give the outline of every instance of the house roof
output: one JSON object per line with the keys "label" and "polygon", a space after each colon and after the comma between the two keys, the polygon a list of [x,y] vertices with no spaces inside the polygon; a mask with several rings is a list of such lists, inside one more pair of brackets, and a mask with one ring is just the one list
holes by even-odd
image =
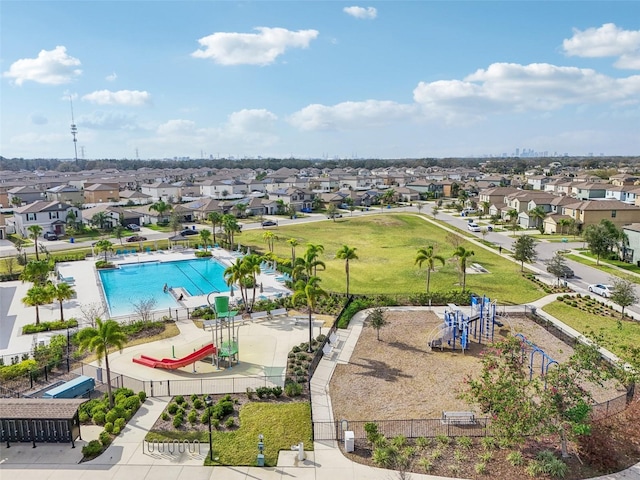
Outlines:
{"label": "house roof", "polygon": [[639,207],[616,200],[587,200],[567,205],[565,207],[573,210],[594,211],[626,210],[633,210],[640,209]]}
{"label": "house roof", "polygon": [[48,399],[32,398],[0,398],[0,419],[58,419],[63,420],[72,419],[75,415],[80,405],[88,401],[87,399],[56,399],[52,400]]}
{"label": "house roof", "polygon": [[53,202],[39,200],[21,207],[15,209],[15,213],[21,214],[30,213],[44,212],[51,211],[65,211],[71,207],[71,206],[65,203],[57,201],[51,201]]}
{"label": "house roof", "polygon": [[622,226],[623,230],[627,230],[640,233],[640,223],[634,223],[626,225]]}

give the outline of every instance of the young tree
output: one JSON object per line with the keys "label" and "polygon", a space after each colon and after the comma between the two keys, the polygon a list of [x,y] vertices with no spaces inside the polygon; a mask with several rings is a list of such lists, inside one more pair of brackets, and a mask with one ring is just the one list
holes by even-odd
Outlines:
{"label": "young tree", "polygon": [[338,209],[336,205],[334,204],[329,204],[326,210],[327,217],[333,219],[334,223],[338,213]]}
{"label": "young tree", "polygon": [[611,293],[610,300],[622,308],[621,318],[624,318],[625,313],[624,312],[625,308],[632,305],[638,301],[638,296],[635,290],[635,284],[628,280],[620,278],[612,278],[611,283],[613,287]]}
{"label": "young tree", "polygon": [[454,252],[452,257],[457,258],[458,262],[459,269],[461,273],[462,277],[462,291],[466,290],[466,273],[467,259],[476,254],[473,251],[465,249],[463,246],[458,246]]}
{"label": "young tree", "polygon": [[544,221],[546,217],[547,213],[542,206],[537,206],[528,212],[529,216],[536,220],[536,229],[537,227],[542,235],[544,232]]}
{"label": "young tree", "polygon": [[529,235],[523,235],[518,238],[514,244],[514,258],[521,262],[521,271],[524,271],[524,262],[534,262],[537,256],[536,249],[537,240]]}
{"label": "young tree", "polygon": [[566,275],[567,269],[567,262],[565,257],[560,251],[556,251],[553,257],[545,262],[547,266],[547,271],[556,277],[558,285],[560,284],[560,279]]}
{"label": "young tree", "polygon": [[350,260],[354,260],[358,259],[356,252],[357,249],[354,247],[350,247],[346,245],[343,245],[336,254],[336,258],[345,260],[346,284],[346,296],[349,296],[350,275],[349,264]]}
{"label": "young tree", "polygon": [[131,303],[135,313],[141,321],[146,322],[151,320],[151,313],[155,308],[157,304],[157,300],[152,297],[146,298],[141,298]]}
{"label": "young tree", "polygon": [[274,249],[274,244],[277,239],[278,241],[278,236],[272,231],[265,231],[263,234],[263,239],[268,246],[269,252],[273,253]]}
{"label": "young tree", "polygon": [[59,302],[60,312],[60,320],[64,321],[63,301],[73,298],[76,293],[74,289],[68,284],[63,282],[55,284],[50,282],[47,286],[51,299],[55,299]]}
{"label": "young tree", "polygon": [[286,241],[291,247],[291,256],[292,260],[291,262],[292,268],[295,264],[296,258],[296,248],[299,244],[299,241],[295,238],[290,238]]}
{"label": "young tree", "polygon": [[379,307],[375,307],[370,313],[368,318],[370,326],[376,330],[377,340],[380,341],[380,329],[384,327],[388,323],[385,314],[385,310]]}
{"label": "young tree", "polygon": [[431,212],[434,219],[434,220],[436,219],[438,214],[439,214],[440,208],[438,205],[436,205],[432,207],[432,211]]}
{"label": "young tree", "polygon": [[83,329],[78,332],[77,337],[80,349],[88,350],[96,354],[98,358],[98,363],[101,364],[104,358],[107,378],[107,386],[110,409],[114,407],[114,401],[112,393],[111,380],[111,373],[109,363],[109,350],[115,347],[118,351],[122,352],[126,341],[126,335],[122,330],[120,324],[113,320],[104,321],[99,318],[95,318],[96,328],[88,327]]}
{"label": "young tree", "polygon": [[435,254],[433,246],[430,245],[425,248],[418,249],[417,255],[415,259],[415,263],[421,268],[423,263],[426,263],[427,273],[426,292],[429,293],[430,287],[430,275],[431,271],[435,270],[435,265],[436,261],[440,262],[444,267],[445,261],[444,257]]}
{"label": "young tree", "polygon": [[202,229],[200,232],[200,239],[204,245],[205,249],[211,244],[211,237],[212,235],[210,231],[206,229]]}
{"label": "young tree", "polygon": [[29,232],[29,238],[33,239],[34,243],[35,250],[36,260],[39,260],[38,245],[38,238],[40,234],[41,234],[43,230],[41,226],[39,225],[32,225],[27,228]]}
{"label": "young tree", "polygon": [[322,289],[319,284],[321,279],[312,275],[308,280],[298,280],[294,287],[294,293],[292,297],[292,302],[294,305],[298,302],[303,300],[307,304],[309,319],[309,339],[308,352],[312,353],[313,329],[313,325],[312,316],[318,301],[322,297],[328,297],[327,292]]}
{"label": "young tree", "polygon": [[594,224],[587,226],[584,232],[584,238],[588,245],[590,252],[597,257],[597,265],[600,265],[600,257],[607,254],[610,251],[614,241],[608,229],[602,224]]}

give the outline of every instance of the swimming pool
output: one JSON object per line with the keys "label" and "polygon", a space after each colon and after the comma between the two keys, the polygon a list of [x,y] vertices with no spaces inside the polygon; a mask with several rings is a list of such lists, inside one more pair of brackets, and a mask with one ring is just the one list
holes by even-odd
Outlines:
{"label": "swimming pool", "polygon": [[134,312],[133,304],[143,299],[153,298],[157,301],[154,309],[173,308],[180,306],[171,294],[163,291],[164,284],[174,288],[182,287],[191,295],[206,295],[212,292],[228,293],[229,289],[225,282],[223,274],[225,267],[213,259],[192,259],[167,262],[152,262],[120,265],[118,269],[99,270],[100,279],[111,316],[120,316],[130,314]]}

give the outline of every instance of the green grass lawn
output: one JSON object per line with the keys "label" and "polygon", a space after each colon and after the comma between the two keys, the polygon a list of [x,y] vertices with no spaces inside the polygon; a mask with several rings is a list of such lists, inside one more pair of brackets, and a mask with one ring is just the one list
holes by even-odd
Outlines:
{"label": "green grass lawn", "polygon": [[603,338],[603,346],[619,356],[627,347],[640,345],[640,322],[626,320],[619,323],[615,319],[589,313],[561,302],[557,301],[544,307],[543,310],[586,336],[591,336],[590,333],[601,334]]}
{"label": "green grass lawn", "polygon": [[[455,248],[447,242],[447,232],[416,215],[386,214],[353,218],[345,217],[331,221],[287,226],[272,230],[278,237],[274,251],[280,257],[291,258],[291,246],[285,242],[290,238],[296,238],[300,244],[296,249],[297,255],[302,255],[308,242],[325,246],[321,259],[326,263],[327,271],[319,271],[323,288],[330,291],[343,292],[346,287],[345,262],[335,258],[336,251],[344,244],[357,248],[358,260],[350,261],[350,291],[354,293],[378,293],[399,294],[420,293],[426,291],[426,269],[417,267],[414,263],[418,248],[435,245],[437,254],[441,255],[447,260],[444,267],[439,264],[431,276],[431,290],[451,290],[460,288],[456,263],[449,260]],[[491,273],[485,274],[467,274],[467,288],[479,294],[483,294],[502,303],[525,303],[541,297],[543,293],[531,282],[522,277],[519,266],[485,249],[463,242],[464,248],[472,248],[475,254],[469,263],[479,263]],[[267,246],[263,238],[264,230],[252,230],[244,232],[235,238],[244,246],[250,246],[252,250],[267,251]]]}
{"label": "green grass lawn", "polygon": [[[208,455],[204,465],[256,465],[258,435],[263,433],[264,439],[265,466],[273,466],[277,465],[278,451],[283,450],[290,450],[291,446],[304,441],[305,450],[313,450],[310,403],[306,402],[278,403],[267,403],[251,402],[244,405],[240,410],[240,427],[230,432],[213,430],[213,444],[214,456],[218,461],[210,462]],[[147,434],[146,440],[198,439],[202,443],[206,445],[209,441],[208,432],[189,432],[182,434],[177,432],[166,436],[152,431]]]}

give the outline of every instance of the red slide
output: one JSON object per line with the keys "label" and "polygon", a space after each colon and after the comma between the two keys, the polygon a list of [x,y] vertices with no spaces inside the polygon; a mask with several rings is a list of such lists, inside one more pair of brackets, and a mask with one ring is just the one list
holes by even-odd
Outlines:
{"label": "red slide", "polygon": [[153,368],[176,369],[192,364],[201,359],[216,353],[216,347],[212,344],[207,344],[207,345],[196,351],[184,357],[176,359],[164,358],[160,360],[144,355],[139,358],[132,358],[133,362]]}

